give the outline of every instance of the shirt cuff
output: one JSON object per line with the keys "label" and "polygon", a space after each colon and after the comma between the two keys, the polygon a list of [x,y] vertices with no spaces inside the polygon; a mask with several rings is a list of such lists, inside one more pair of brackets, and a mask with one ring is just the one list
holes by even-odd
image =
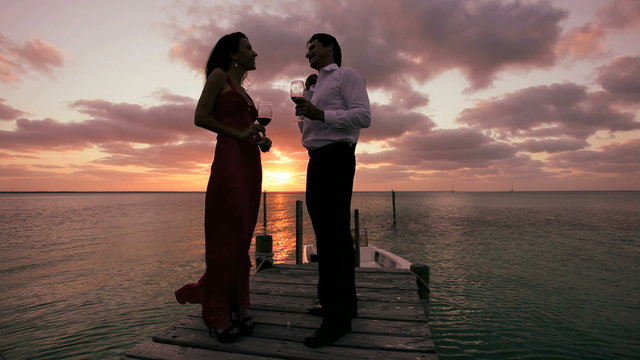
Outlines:
{"label": "shirt cuff", "polygon": [[340,127],[338,121],[341,111],[337,111],[325,110],[324,113],[324,123],[329,126],[332,127]]}

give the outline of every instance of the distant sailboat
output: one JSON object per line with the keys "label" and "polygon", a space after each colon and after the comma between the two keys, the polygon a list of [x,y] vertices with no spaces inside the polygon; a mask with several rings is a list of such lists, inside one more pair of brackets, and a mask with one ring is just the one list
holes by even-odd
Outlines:
{"label": "distant sailboat", "polygon": [[452,183],[451,193],[454,193],[455,191],[454,187],[454,183]]}
{"label": "distant sailboat", "polygon": [[510,192],[513,192],[514,191],[514,187],[513,180],[511,177],[511,187]]}

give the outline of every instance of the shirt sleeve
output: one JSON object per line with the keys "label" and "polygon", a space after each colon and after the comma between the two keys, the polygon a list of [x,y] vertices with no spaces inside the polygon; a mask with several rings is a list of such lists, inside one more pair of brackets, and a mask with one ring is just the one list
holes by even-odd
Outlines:
{"label": "shirt sleeve", "polygon": [[340,78],[341,93],[347,110],[324,110],[325,117],[324,121],[326,125],[337,128],[368,128],[370,125],[370,105],[365,81],[356,70],[348,68],[344,68]]}

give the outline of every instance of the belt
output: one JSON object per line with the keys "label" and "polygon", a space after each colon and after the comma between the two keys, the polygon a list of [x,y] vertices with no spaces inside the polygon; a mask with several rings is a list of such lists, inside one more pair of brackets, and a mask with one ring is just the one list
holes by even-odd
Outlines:
{"label": "belt", "polygon": [[310,150],[308,151],[310,156],[312,156],[324,153],[333,151],[346,150],[355,150],[356,144],[344,141],[338,141],[321,147],[316,149]]}

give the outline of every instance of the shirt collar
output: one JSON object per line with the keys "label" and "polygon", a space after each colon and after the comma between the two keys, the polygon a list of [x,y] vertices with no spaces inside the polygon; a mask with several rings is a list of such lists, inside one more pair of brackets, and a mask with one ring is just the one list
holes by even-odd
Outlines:
{"label": "shirt collar", "polygon": [[331,64],[330,64],[321,69],[320,68],[320,72],[330,72],[339,69],[338,65],[334,63],[333,63]]}

